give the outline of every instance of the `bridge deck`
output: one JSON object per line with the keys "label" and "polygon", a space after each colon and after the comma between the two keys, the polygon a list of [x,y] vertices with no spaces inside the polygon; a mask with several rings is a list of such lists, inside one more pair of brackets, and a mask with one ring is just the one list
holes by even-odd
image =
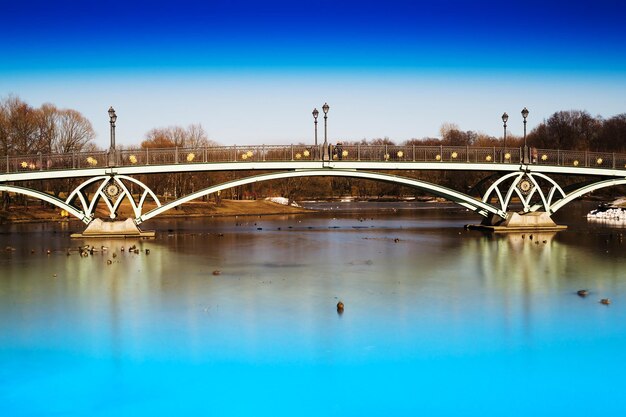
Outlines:
{"label": "bridge deck", "polygon": [[89,152],[66,154],[7,156],[0,159],[0,182],[34,179],[44,179],[93,176],[118,173],[127,175],[149,173],[212,171],[235,170],[265,170],[330,168],[388,170],[443,170],[514,171],[524,170],[540,172],[623,177],[626,173],[626,154],[542,149],[529,150],[527,155],[519,148],[422,146],[356,145],[331,146],[326,155],[326,160],[322,160],[322,148],[304,145],[254,145],[248,146],[119,150],[112,154],[105,152]]}

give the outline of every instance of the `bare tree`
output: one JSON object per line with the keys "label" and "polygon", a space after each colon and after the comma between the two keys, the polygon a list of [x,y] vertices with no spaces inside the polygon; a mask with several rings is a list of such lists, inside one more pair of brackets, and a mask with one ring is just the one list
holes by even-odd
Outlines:
{"label": "bare tree", "polygon": [[5,103],[0,102],[0,156],[3,156],[9,154],[11,148],[10,144],[9,135],[9,123],[8,112],[7,114]]}
{"label": "bare tree", "polygon": [[534,146],[544,148],[573,149],[577,149],[582,150],[591,148],[592,144],[597,142],[597,135],[601,128],[602,122],[600,118],[595,118],[585,111],[575,110],[555,112],[549,119],[535,128],[528,136],[528,143]]}
{"label": "bare tree", "polygon": [[192,124],[187,127],[186,135],[187,133],[187,146],[195,148],[198,148],[206,146],[218,146],[219,144],[214,141],[209,139],[201,124]]}
{"label": "bare tree", "polygon": [[183,127],[177,126],[167,128],[169,129],[169,137],[173,142],[175,146],[180,147],[184,147],[188,146],[186,142],[187,142],[187,133]]}
{"label": "bare tree", "polygon": [[141,144],[141,148],[166,148],[175,147],[176,145],[170,136],[168,129],[164,128],[155,128],[147,132],[145,136],[145,140]]}
{"label": "bare tree", "polygon": [[[217,143],[209,140],[204,130],[200,124],[192,124],[185,128],[178,126],[172,126],[165,128],[155,128],[146,133],[145,139],[141,144],[141,148],[169,148],[178,147],[195,148],[197,149],[205,146],[218,145]],[[171,193],[176,197],[181,194],[197,189],[200,185],[208,183],[210,174],[202,174],[181,173],[177,174],[170,174],[158,180],[149,179],[155,183],[149,185],[160,191]],[[199,155],[191,155],[191,161]]]}
{"label": "bare tree", "polygon": [[74,110],[68,109],[58,111],[58,122],[54,139],[52,145],[52,151],[58,153],[68,153],[74,151],[82,151],[95,137],[95,132],[92,127],[91,123],[78,112]]}
{"label": "bare tree", "polygon": [[42,153],[52,153],[54,144],[58,131],[58,118],[59,112],[55,105],[44,103],[39,110],[39,116],[38,121],[40,140],[42,144]]}
{"label": "bare tree", "polygon": [[626,113],[623,113],[610,118],[604,121],[601,129],[595,141],[594,148],[598,150],[621,152],[626,151]]}
{"label": "bare tree", "polygon": [[69,109],[60,110],[52,104],[46,103],[37,110],[13,95],[0,102],[0,151],[4,154],[12,153],[17,154],[49,153],[53,152],[66,153],[73,151],[80,151],[95,138],[95,133],[89,121],[77,111]]}
{"label": "bare tree", "polygon": [[444,138],[448,136],[449,132],[454,131],[460,131],[460,128],[458,124],[447,122],[443,122],[439,130],[441,138]]}
{"label": "bare tree", "polygon": [[144,148],[154,148],[181,147],[200,148],[206,146],[218,146],[217,142],[208,139],[207,135],[203,128],[200,124],[192,124],[185,128],[178,126],[172,126],[165,128],[154,128],[147,133],[141,146]]}
{"label": "bare tree", "polygon": [[40,139],[38,121],[38,111],[16,97],[12,96],[5,100],[3,107],[6,119],[5,130],[6,153],[27,154],[35,153],[43,149],[45,145],[41,143]]}

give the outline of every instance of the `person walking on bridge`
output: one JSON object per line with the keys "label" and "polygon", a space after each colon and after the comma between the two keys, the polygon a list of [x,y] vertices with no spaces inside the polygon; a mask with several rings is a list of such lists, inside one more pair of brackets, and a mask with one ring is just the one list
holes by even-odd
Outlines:
{"label": "person walking on bridge", "polygon": [[335,151],[338,160],[342,160],[343,154],[342,142],[337,142],[337,143],[335,147]]}

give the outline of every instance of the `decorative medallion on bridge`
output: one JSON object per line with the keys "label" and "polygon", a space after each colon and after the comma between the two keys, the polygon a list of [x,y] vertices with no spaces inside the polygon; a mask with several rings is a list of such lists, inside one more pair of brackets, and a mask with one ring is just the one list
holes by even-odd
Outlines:
{"label": "decorative medallion on bridge", "polygon": [[530,194],[534,187],[533,183],[531,181],[528,177],[525,176],[519,181],[517,186],[521,193],[526,196]]}
{"label": "decorative medallion on bridge", "polygon": [[112,201],[119,195],[120,191],[120,190],[119,186],[113,183],[111,183],[106,186],[105,191],[105,192],[107,196]]}

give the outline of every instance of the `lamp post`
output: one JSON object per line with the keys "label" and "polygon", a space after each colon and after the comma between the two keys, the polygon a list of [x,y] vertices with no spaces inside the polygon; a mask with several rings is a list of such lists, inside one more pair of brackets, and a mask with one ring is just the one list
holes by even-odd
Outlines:
{"label": "lamp post", "polygon": [[112,106],[107,110],[110,118],[110,138],[109,161],[109,166],[114,166],[116,161],[115,138],[115,124],[117,117],[116,113]]}
{"label": "lamp post", "polygon": [[322,109],[324,113],[324,123],[325,121],[324,130],[323,160],[329,160],[330,158],[327,139],[327,115],[329,110],[329,106],[326,102],[322,107]]}
{"label": "lamp post", "polygon": [[524,131],[524,154],[523,158],[524,164],[529,164],[528,151],[526,139],[526,131],[527,119],[529,112],[528,110],[525,106],[521,112],[521,113],[523,117]]}
{"label": "lamp post", "polygon": [[319,111],[315,107],[312,113],[312,114],[314,118],[314,125],[315,129],[314,130],[315,134],[314,139],[315,140],[314,157],[315,158],[317,157],[318,149],[318,134],[317,125],[318,121],[317,120],[319,113]]}
{"label": "lamp post", "polygon": [[[502,118],[504,130],[503,142],[503,146],[505,154],[506,154],[506,130],[508,118],[508,114],[505,112],[504,114],[503,112]],[[506,162],[506,158],[504,158],[503,161]]]}

